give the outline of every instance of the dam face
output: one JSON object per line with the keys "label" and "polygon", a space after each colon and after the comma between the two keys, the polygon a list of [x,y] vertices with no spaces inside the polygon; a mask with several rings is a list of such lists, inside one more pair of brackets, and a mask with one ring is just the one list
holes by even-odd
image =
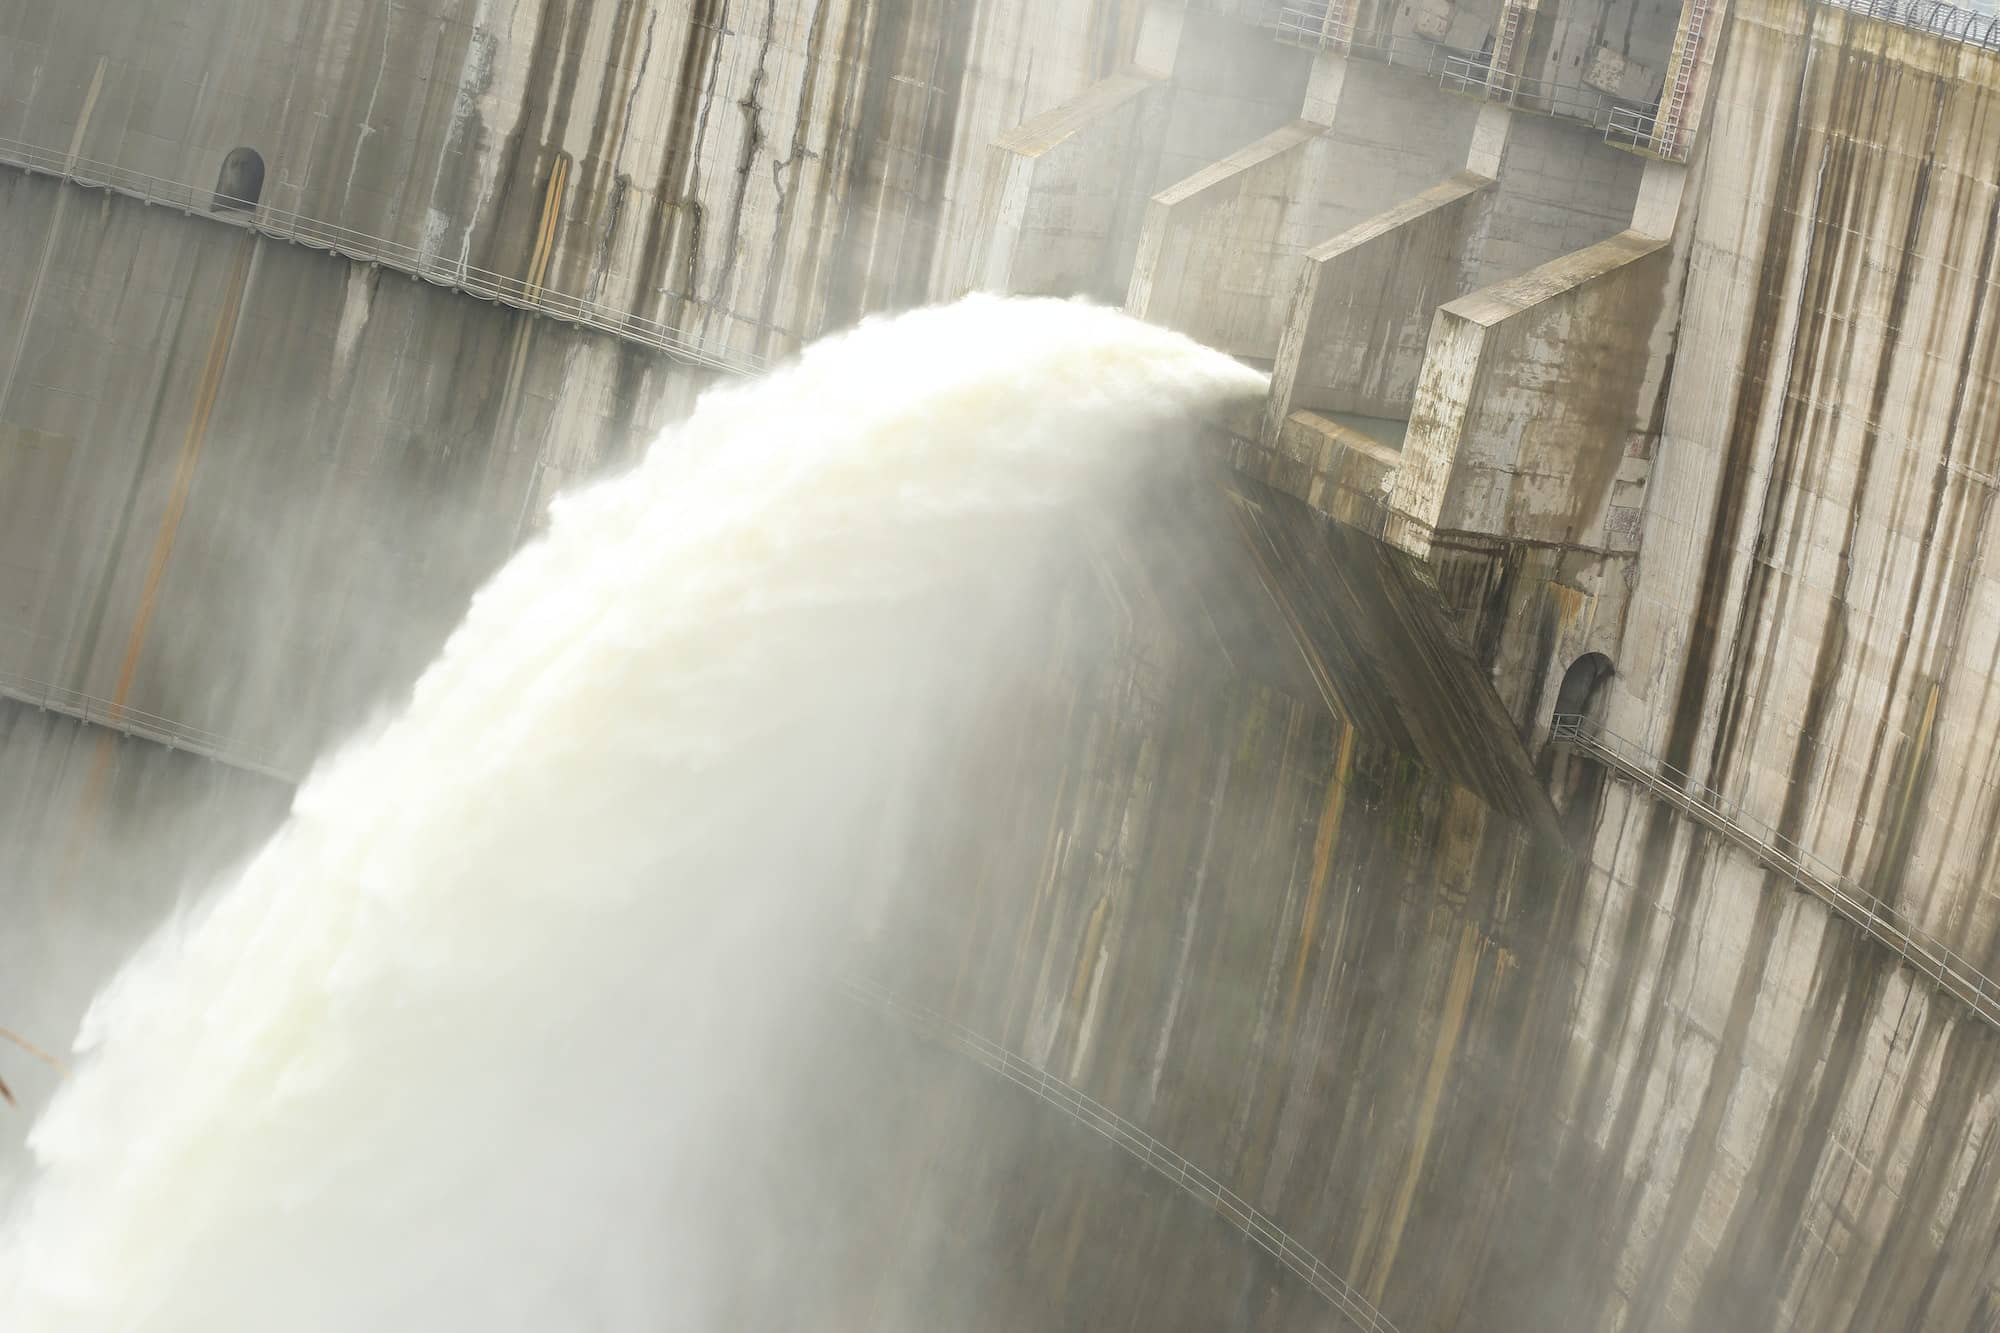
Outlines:
{"label": "dam face", "polygon": [[[1149,479],[1146,518],[1083,540],[1021,672],[970,724],[979,745],[884,819],[873,977],[895,1000],[823,1018],[887,1090],[817,1112],[856,1145],[843,1215],[868,1237],[797,1281],[854,1326],[1017,1326],[1989,1330],[2000,1316],[2000,684],[2000,581],[1984,559],[1994,520],[2000,32],[1964,11],[1769,0],[1299,0],[887,0],[214,3],[0,2],[0,848],[7,938],[0,1025],[61,1047],[101,975],[160,917],[257,845],[318,753],[394,708],[485,578],[543,527],[559,491],[624,467],[701,396],[868,316],[977,292],[1091,297],[1269,370],[1266,398],[1206,423],[1205,460]],[[21,1136],[55,1074],[0,1046]],[[748,1303],[734,1326],[792,1326],[797,1306]],[[771,1131],[775,1162],[812,1146]]]}

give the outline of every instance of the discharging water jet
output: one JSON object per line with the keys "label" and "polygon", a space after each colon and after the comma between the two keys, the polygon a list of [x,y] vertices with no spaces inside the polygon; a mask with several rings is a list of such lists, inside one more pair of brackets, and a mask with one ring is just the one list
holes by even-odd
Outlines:
{"label": "discharging water jet", "polygon": [[1168,429],[1198,409],[1262,390],[1262,376],[1177,335],[1080,303],[978,299],[861,326],[757,383],[715,390],[632,471],[559,500],[548,532],[492,579],[396,718],[324,761],[298,794],[290,818],[232,882],[166,926],[98,997],[81,1028],[79,1066],[30,1136],[35,1165],[0,1234],[0,1326],[12,1333],[306,1333],[313,1330],[659,1329],[703,1324],[701,1183],[728,1134],[732,1089],[754,1083],[791,979],[811,972],[886,758],[940,742],[923,730],[1032,613],[1046,535],[1116,497]]}

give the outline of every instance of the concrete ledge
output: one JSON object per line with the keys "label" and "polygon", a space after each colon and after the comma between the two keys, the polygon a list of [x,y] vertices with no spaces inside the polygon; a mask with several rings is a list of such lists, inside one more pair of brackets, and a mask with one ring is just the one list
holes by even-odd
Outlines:
{"label": "concrete ledge", "polygon": [[1127,309],[1143,318],[1172,326],[1236,354],[1263,359],[1275,354],[1278,326],[1269,292],[1290,290],[1295,263],[1265,239],[1283,231],[1285,214],[1306,190],[1307,149],[1324,134],[1322,125],[1298,119],[1153,196],[1148,204],[1126,300]]}
{"label": "concrete ledge", "polygon": [[1025,295],[1086,295],[1111,302],[1126,290],[1143,206],[1139,200],[1158,149],[1164,79],[1133,68],[1096,84],[1074,98],[1002,134],[987,148],[982,207],[970,214],[979,231],[967,241],[963,287]]}
{"label": "concrete ledge", "polygon": [[1488,327],[1599,281],[1631,262],[1655,253],[1665,244],[1664,239],[1629,230],[1601,242],[1563,256],[1516,277],[1498,282],[1449,303],[1443,309],[1456,317]]}
{"label": "concrete ledge", "polygon": [[1310,411],[1293,412],[1270,445],[1238,439],[1234,464],[1238,469],[1349,526],[1379,536],[1387,514],[1389,496],[1401,456],[1396,449],[1358,429]]}
{"label": "concrete ledge", "polygon": [[1380,417],[1408,417],[1434,311],[1457,293],[1464,240],[1474,201],[1494,183],[1487,176],[1464,171],[1308,251],[1279,345],[1261,433],[1266,442],[1275,442],[1296,409],[1310,408]]}
{"label": "concrete ledge", "polygon": [[1479,106],[1463,99],[1438,97],[1434,80],[1409,71],[1324,53],[1314,61],[1298,118],[1193,169],[1149,201],[1127,297],[1127,309],[1248,360],[1274,365],[1308,252],[1462,170]]}
{"label": "concrete ledge", "polygon": [[1646,385],[1656,384],[1662,360],[1650,345],[1669,257],[1664,240],[1629,231],[1442,306],[1436,315],[1412,405],[1410,429],[1392,500],[1387,538],[1410,553],[1427,558],[1434,531],[1452,529],[1509,539],[1622,550],[1635,549],[1647,458],[1629,446],[1644,436]]}
{"label": "concrete ledge", "polygon": [[1030,158],[1039,157],[1098,124],[1108,114],[1163,84],[1160,77],[1133,69],[1098,82],[1070,100],[1036,116],[995,138],[993,146],[1006,152]]}

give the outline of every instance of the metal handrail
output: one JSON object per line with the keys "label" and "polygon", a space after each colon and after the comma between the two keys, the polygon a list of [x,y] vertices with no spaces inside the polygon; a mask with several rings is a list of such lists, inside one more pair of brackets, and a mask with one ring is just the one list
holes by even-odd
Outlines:
{"label": "metal handrail", "polygon": [[534,284],[520,278],[444,258],[432,251],[266,205],[246,209],[232,204],[216,209],[217,191],[10,139],[0,138],[0,164],[137,199],[145,204],[174,207],[212,221],[384,267],[480,299],[548,317],[647,346],[683,363],[740,375],[756,374],[769,366],[766,358],[750,353],[716,351],[693,342],[666,323]]}
{"label": "metal handrail", "polygon": [[1963,44],[2000,51],[2000,16],[1984,15],[1938,0],[1823,0],[1829,6],[1937,36]]}
{"label": "metal handrail", "polygon": [[1800,888],[1815,895],[1902,957],[1912,968],[1967,1005],[1977,1017],[2000,1027],[2000,984],[1987,977],[1975,963],[1926,930],[1913,919],[1715,789],[1578,714],[1557,714],[1552,721],[1551,740],[1597,759],[1715,831]]}
{"label": "metal handrail", "polygon": [[836,983],[847,995],[907,1022],[935,1040],[951,1046],[1090,1127],[1200,1201],[1307,1282],[1356,1326],[1372,1333],[1397,1333],[1394,1325],[1362,1293],[1256,1207],[1135,1124],[1007,1048],[933,1010],[902,998],[874,981],[845,976]]}
{"label": "metal handrail", "polygon": [[1443,57],[1439,72],[1440,85],[1447,91],[1479,97],[1583,123],[1595,129],[1604,129],[1613,103],[1602,91],[1585,85],[1527,78],[1507,71],[1494,69],[1486,58],[1454,54]]}
{"label": "metal handrail", "polygon": [[1426,38],[1360,30],[1349,20],[1334,17],[1330,5],[1284,5],[1272,26],[1280,41],[1310,49],[1336,49],[1382,63],[1420,69],[1446,90],[1517,105],[1524,110],[1574,120],[1603,130],[1612,101],[1598,90],[1584,85],[1531,79],[1493,68],[1490,55],[1456,49]]}
{"label": "metal handrail", "polygon": [[1422,69],[1426,74],[1435,75],[1440,52],[1450,49],[1423,37],[1360,30],[1350,20],[1333,18],[1330,3],[1290,4],[1283,6],[1271,29],[1280,41],[1307,49],[1337,49],[1348,54],[1357,54],[1388,65]]}
{"label": "metal handrail", "polygon": [[1660,131],[1660,116],[1657,108],[1611,107],[1604,129],[1605,141],[1617,146],[1644,151],[1667,161],[1684,162],[1688,154],[1686,144],[1667,142]]}
{"label": "metal handrail", "polygon": [[0,671],[0,698],[160,745],[164,748],[188,752],[224,765],[294,784],[301,780],[298,771],[261,756],[231,737],[64,687]]}

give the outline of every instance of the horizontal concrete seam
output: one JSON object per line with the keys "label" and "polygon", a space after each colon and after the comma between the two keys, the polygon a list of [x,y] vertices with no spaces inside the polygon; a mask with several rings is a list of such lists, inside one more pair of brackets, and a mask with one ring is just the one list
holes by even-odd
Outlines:
{"label": "horizontal concrete seam", "polygon": [[1011,154],[1038,158],[1089,126],[1097,118],[1167,83],[1163,77],[1133,68],[1094,84],[1075,97],[1033,117],[996,136],[991,145]]}
{"label": "horizontal concrete seam", "polygon": [[1634,560],[1638,554],[1636,550],[1602,547],[1580,542],[1513,535],[1502,535],[1459,528],[1440,527],[1433,529],[1433,544],[1448,549],[1493,556],[1509,548],[1542,549],[1603,559]]}
{"label": "horizontal concrete seam", "polygon": [[1430,218],[1495,184],[1492,178],[1469,172],[1461,172],[1407,200],[1306,250],[1307,262],[1323,263],[1385,236],[1413,222]]}
{"label": "horizontal concrete seam", "polygon": [[1300,1277],[1358,1327],[1373,1333],[1397,1333],[1395,1325],[1354,1287],[1258,1209],[1146,1131],[1020,1055],[929,1008],[904,999],[877,983],[858,977],[836,978],[836,987],[853,999],[909,1024],[923,1034],[952,1047],[1090,1127],[1207,1206]]}
{"label": "horizontal concrete seam", "polygon": [[0,673],[0,697],[27,707],[63,716],[86,725],[144,741],[172,751],[188,753],[224,766],[295,785],[301,780],[299,773],[247,752],[228,737],[70,689]]}
{"label": "horizontal concrete seam", "polygon": [[1323,135],[1323,127],[1304,121],[1294,121],[1198,171],[1152,196],[1152,202],[1169,207],[1189,202],[1210,191],[1232,182],[1240,175],[1277,159]]}
{"label": "horizontal concrete seam", "polygon": [[1542,304],[1619,274],[1622,270],[1667,248],[1668,241],[1629,229],[1603,241],[1567,253],[1515,277],[1509,278],[1458,298],[1440,307],[1442,313],[1488,328]]}
{"label": "horizontal concrete seam", "polygon": [[69,158],[67,154],[14,140],[0,139],[0,163],[87,189],[102,190],[153,205],[173,207],[216,224],[252,231],[271,239],[372,264],[473,298],[598,332],[659,352],[681,363],[738,375],[754,375],[768,367],[764,358],[749,354],[728,355],[709,350],[666,331],[666,325],[600,304],[530,286],[527,280],[458,263],[439,263],[420,249],[294,213],[259,207],[239,216],[218,214],[209,207],[213,190],[150,176],[111,164]]}

